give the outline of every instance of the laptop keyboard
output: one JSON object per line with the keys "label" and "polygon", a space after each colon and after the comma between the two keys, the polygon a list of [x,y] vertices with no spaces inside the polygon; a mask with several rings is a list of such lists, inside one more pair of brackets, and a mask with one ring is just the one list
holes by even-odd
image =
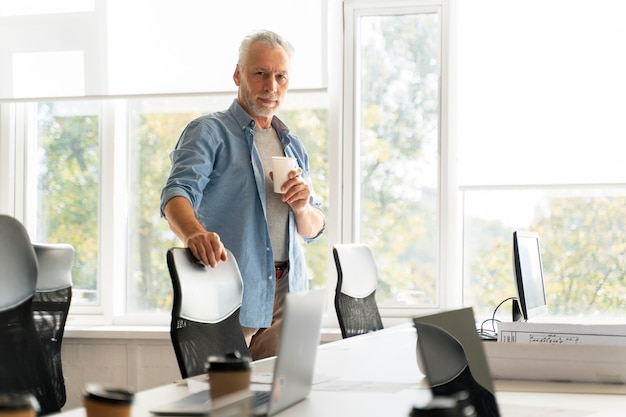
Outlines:
{"label": "laptop keyboard", "polygon": [[268,402],[270,397],[271,393],[270,391],[255,391],[253,394],[252,398],[252,402],[251,406],[254,408],[259,406]]}

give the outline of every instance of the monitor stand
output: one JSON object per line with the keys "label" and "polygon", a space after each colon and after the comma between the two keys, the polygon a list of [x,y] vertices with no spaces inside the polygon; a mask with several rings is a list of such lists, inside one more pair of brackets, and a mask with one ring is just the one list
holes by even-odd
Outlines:
{"label": "monitor stand", "polygon": [[512,298],[512,321],[515,322],[519,321],[523,321],[523,316],[521,310],[521,309],[518,298]]}

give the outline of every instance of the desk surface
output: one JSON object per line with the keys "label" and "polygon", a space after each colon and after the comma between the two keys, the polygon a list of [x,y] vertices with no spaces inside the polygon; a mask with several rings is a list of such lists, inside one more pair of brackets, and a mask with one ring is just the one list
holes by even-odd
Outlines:
{"label": "desk surface", "polygon": [[[316,362],[316,384],[307,399],[280,413],[279,417],[362,416],[408,416],[413,404],[427,402],[430,396],[429,390],[422,385],[423,376],[417,367],[416,354],[416,332],[412,326],[403,325],[368,334],[321,345]],[[589,388],[573,384],[545,384],[522,381],[495,382],[502,417],[584,417],[603,417],[623,415],[626,404],[626,395],[614,394],[610,386],[593,385],[594,393],[589,393]],[[156,388],[138,393],[133,408],[133,417],[150,417],[150,407],[180,398],[188,394],[188,388],[183,382]],[[255,362],[255,371],[272,371],[273,359]],[[60,414],[65,417],[85,417],[84,409],[75,409]],[[551,392],[536,392],[544,389]]]}

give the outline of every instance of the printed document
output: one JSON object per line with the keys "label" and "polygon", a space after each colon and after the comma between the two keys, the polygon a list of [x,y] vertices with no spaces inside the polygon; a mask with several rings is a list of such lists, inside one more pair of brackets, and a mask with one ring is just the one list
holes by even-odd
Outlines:
{"label": "printed document", "polygon": [[609,345],[626,346],[626,325],[596,325],[574,324],[537,323],[523,322],[502,322],[498,324],[498,342],[509,343],[543,344],[564,345]]}

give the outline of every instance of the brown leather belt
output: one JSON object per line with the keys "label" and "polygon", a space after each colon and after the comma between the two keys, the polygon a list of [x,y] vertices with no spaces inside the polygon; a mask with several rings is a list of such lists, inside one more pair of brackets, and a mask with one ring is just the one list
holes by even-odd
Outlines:
{"label": "brown leather belt", "polygon": [[281,262],[275,262],[275,268],[276,278],[277,280],[281,279],[283,275],[289,267],[289,263],[288,261],[285,261]]}
{"label": "brown leather belt", "polygon": [[278,270],[283,270],[288,269],[289,265],[289,261],[283,261],[281,262],[275,262],[275,268],[278,272]]}

